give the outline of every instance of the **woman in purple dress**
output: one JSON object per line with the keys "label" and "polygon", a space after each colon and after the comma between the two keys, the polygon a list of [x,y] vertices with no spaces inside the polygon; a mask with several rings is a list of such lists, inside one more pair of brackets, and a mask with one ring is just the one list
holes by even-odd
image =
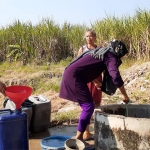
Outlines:
{"label": "woman in purple dress", "polygon": [[62,80],[59,97],[60,96],[62,98],[79,103],[80,106],[82,110],[79,120],[76,138],[82,140],[83,142],[83,134],[86,129],[87,125],[91,124],[90,123],[90,120],[94,110],[94,102],[91,94],[87,85],[87,84],[95,79],[99,76],[100,76],[103,71],[107,69],[115,85],[120,91],[122,95],[122,97],[125,103],[129,103],[129,98],[124,87],[124,83],[121,76],[118,68],[121,62],[120,58],[124,56],[127,52],[126,46],[121,41],[115,40],[110,43],[107,47],[93,50],[82,53],[80,56],[69,65],[66,68],[63,75]]}

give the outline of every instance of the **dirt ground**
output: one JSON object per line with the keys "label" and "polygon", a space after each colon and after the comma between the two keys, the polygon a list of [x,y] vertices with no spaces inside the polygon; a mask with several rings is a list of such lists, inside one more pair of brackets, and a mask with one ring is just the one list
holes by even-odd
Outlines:
{"label": "dirt ground", "polygon": [[[125,83],[125,87],[129,96],[134,103],[150,103],[150,92],[149,94],[150,88],[150,66],[150,62],[145,62],[145,63],[138,65],[140,64],[134,64],[129,68],[122,71],[121,72],[123,79]],[[52,113],[56,112],[63,107],[71,106],[70,105],[70,104],[74,105],[74,103],[70,103],[69,101],[59,98],[59,94],[50,90],[43,93],[38,93],[41,94],[48,98],[51,102],[52,107],[51,112]],[[104,105],[110,103],[118,103],[121,99],[121,95],[119,91],[117,90],[116,94],[113,95],[115,96],[108,96],[103,93],[103,96],[101,105]],[[0,92],[0,108],[3,108],[3,103],[5,98]],[[117,100],[116,98],[117,96]]]}

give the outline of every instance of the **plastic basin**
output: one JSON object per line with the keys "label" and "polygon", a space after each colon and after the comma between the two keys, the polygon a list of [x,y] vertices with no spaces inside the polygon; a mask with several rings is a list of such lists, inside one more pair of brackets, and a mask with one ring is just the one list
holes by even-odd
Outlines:
{"label": "plastic basin", "polygon": [[75,139],[69,139],[65,141],[65,146],[66,150],[84,150],[85,149],[85,145],[81,140]]}
{"label": "plastic basin", "polygon": [[66,140],[72,138],[69,136],[50,136],[42,139],[40,144],[42,148],[42,150],[52,150],[50,149],[57,150],[64,150],[65,147],[64,146]]}

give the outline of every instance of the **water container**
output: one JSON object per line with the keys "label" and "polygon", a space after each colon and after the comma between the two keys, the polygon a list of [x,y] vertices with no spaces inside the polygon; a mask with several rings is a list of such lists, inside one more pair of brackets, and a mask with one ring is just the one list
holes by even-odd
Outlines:
{"label": "water container", "polygon": [[33,102],[32,110],[33,112],[31,123],[31,132],[36,133],[40,132],[44,132],[47,131],[50,123],[50,117],[51,109],[51,105],[50,100],[49,100],[42,95],[40,95],[36,97],[32,96],[31,95],[28,99],[32,102]]}
{"label": "water container", "polygon": [[31,129],[31,125],[32,113],[32,107],[22,107],[22,111],[28,114],[27,115],[28,120],[27,118],[28,122],[28,131],[32,130]]}
{"label": "water container", "polygon": [[[25,105],[25,101],[24,104],[21,108],[22,110],[23,111],[27,113],[28,123],[28,131],[30,131],[31,122],[32,116],[32,104],[28,105],[29,106]],[[7,99],[7,101],[5,103],[4,108],[7,109],[15,110],[16,108],[15,103],[9,99]]]}
{"label": "water container", "polygon": [[9,109],[3,109],[5,110],[0,110],[0,150],[27,150],[29,149],[28,140],[28,136],[27,119],[27,115],[26,113],[21,111],[21,109],[16,109],[18,110],[13,111]]}

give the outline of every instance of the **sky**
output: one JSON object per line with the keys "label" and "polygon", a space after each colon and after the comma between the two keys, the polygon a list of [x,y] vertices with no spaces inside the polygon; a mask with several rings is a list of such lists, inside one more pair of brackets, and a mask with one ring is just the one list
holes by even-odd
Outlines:
{"label": "sky", "polygon": [[85,24],[90,26],[90,24],[103,19],[109,16],[121,17],[124,16],[130,16],[132,17],[138,9],[145,10],[149,11],[150,7],[150,0],[0,0],[0,27],[5,27],[12,24],[17,20],[21,21],[22,23],[26,23],[30,22],[34,25],[38,24],[42,19],[47,18],[54,20],[54,22],[61,25],[65,22],[67,22],[71,24]]}

